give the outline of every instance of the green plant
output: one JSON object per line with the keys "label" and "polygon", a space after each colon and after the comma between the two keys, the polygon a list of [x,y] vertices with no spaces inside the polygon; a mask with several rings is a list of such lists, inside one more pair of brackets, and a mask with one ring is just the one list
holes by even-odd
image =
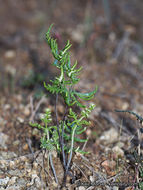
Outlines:
{"label": "green plant", "polygon": [[[70,58],[70,54],[69,50],[71,46],[69,40],[62,50],[59,50],[56,40],[50,36],[50,32],[52,24],[46,34],[46,39],[55,60],[54,59],[53,65],[59,69],[60,75],[53,80],[50,80],[50,84],[46,84],[44,81],[44,87],[51,93],[55,95],[55,122],[51,116],[51,112],[48,108],[46,111],[42,118],[41,117],[42,124],[35,123],[31,123],[32,126],[41,129],[43,132],[43,136],[41,139],[41,147],[48,150],[50,154],[50,158],[49,158],[53,171],[57,184],[58,182],[52,160],[52,154],[50,153],[52,150],[56,150],[58,154],[61,159],[64,171],[63,185],[65,185],[67,176],[68,175],[72,176],[70,169],[73,152],[79,152],[82,154],[88,153],[81,150],[79,146],[75,147],[75,143],[82,143],[88,140],[79,138],[79,135],[83,133],[86,129],[86,127],[91,123],[86,120],[93,109],[96,105],[92,104],[88,107],[87,107],[81,103],[80,99],[85,100],[89,100],[93,98],[97,90],[97,86],[93,91],[89,93],[82,93],[78,92],[74,89],[74,85],[78,83],[80,79],[77,77],[81,69],[82,68],[76,68],[77,62],[71,66]],[[59,118],[57,109],[59,97],[60,94],[63,99],[65,104],[65,111],[61,120]],[[79,114],[73,111],[72,107],[78,107],[82,109]]]}

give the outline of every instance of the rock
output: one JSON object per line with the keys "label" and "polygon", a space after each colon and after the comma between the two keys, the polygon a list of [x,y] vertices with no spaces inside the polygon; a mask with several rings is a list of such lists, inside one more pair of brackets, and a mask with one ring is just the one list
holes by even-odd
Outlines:
{"label": "rock", "polygon": [[134,55],[130,55],[129,58],[130,63],[137,65],[141,62],[140,61],[138,57],[139,56]]}
{"label": "rock", "polygon": [[129,107],[129,103],[128,102],[124,102],[124,103],[121,108],[121,110],[127,110]]}
{"label": "rock", "polygon": [[101,166],[105,168],[106,169],[111,168],[109,169],[114,169],[116,165],[116,162],[114,161],[106,160],[102,162]]}
{"label": "rock", "polygon": [[58,186],[58,185],[54,180],[52,184],[56,189]]}
{"label": "rock", "polygon": [[107,160],[106,160],[102,162],[101,165],[105,170],[106,170],[107,174],[112,176],[115,175],[114,168],[115,170],[116,162],[112,160],[113,161]]}
{"label": "rock", "polygon": [[15,146],[18,146],[20,144],[20,140],[17,140],[13,142],[14,147]]}
{"label": "rock", "polygon": [[70,31],[71,35],[71,37],[74,41],[78,43],[82,43],[84,39],[84,29],[85,29],[83,25],[78,25],[75,29],[75,30]]}
{"label": "rock", "polygon": [[6,51],[4,55],[6,57],[4,58],[11,59],[12,59],[16,57],[16,52],[13,50],[10,50]]}
{"label": "rock", "polygon": [[5,190],[5,188],[1,187],[0,190]]}
{"label": "rock", "polygon": [[0,133],[2,131],[2,127],[4,127],[7,123],[7,121],[1,117],[0,118]]}
{"label": "rock", "polygon": [[1,160],[1,157],[0,159],[0,169],[7,170],[8,165],[6,161],[7,160]]}
{"label": "rock", "polygon": [[89,136],[92,134],[92,131],[89,129],[86,130],[86,135]]}
{"label": "rock", "polygon": [[90,113],[89,118],[90,120],[94,120],[95,118],[95,117],[99,116],[99,114],[101,111],[101,107],[97,107]]}
{"label": "rock", "polygon": [[9,173],[11,176],[18,176],[20,179],[24,174],[22,170],[21,171],[18,169],[14,169],[16,170],[10,170]]}
{"label": "rock", "polygon": [[112,150],[116,155],[117,159],[119,157],[123,157],[124,155],[124,151],[118,146],[116,146],[112,148]]}
{"label": "rock", "polygon": [[24,114],[25,116],[29,116],[30,115],[30,111],[28,107],[25,107],[24,110]]}
{"label": "rock", "polygon": [[39,134],[39,130],[36,128],[34,128],[32,132],[32,136],[33,134],[35,136]]}
{"label": "rock", "polygon": [[15,76],[16,72],[16,68],[10,65],[7,65],[5,68],[6,73],[12,76]]}
{"label": "rock", "polygon": [[15,167],[15,162],[11,160],[10,159],[9,165],[11,169],[15,169],[16,165]]}
{"label": "rock", "polygon": [[20,123],[24,123],[24,119],[20,117],[17,117],[17,119]]}
{"label": "rock", "polygon": [[32,178],[30,183],[27,184],[27,187],[31,186],[35,184],[36,184],[36,187],[39,187],[37,188],[41,187],[41,183],[40,178],[36,175],[38,174],[32,174],[31,178]]}
{"label": "rock", "polygon": [[36,189],[41,189],[41,180],[37,175],[37,173],[35,179],[34,177],[36,187],[38,188]]}
{"label": "rock", "polygon": [[80,190],[86,190],[85,187],[81,186],[77,189]]}
{"label": "rock", "polygon": [[[7,187],[6,190],[21,190],[21,187],[18,185],[12,185],[14,186]],[[0,190],[1,190],[1,189],[0,188]]]}
{"label": "rock", "polygon": [[62,105],[58,105],[58,109],[59,113],[62,113],[60,114],[64,113],[64,106]]}
{"label": "rock", "polygon": [[19,103],[21,102],[23,98],[22,99],[22,95],[18,94],[15,96],[15,98],[18,104]]}
{"label": "rock", "polygon": [[118,139],[118,133],[116,129],[114,128],[113,128],[109,129],[109,130],[104,132],[100,137],[100,140],[103,141],[104,145],[110,144],[116,142]]}
{"label": "rock", "polygon": [[1,151],[0,154],[0,159],[4,159],[7,160],[12,158],[16,158],[17,156],[18,155],[13,152],[7,151],[9,152]]}
{"label": "rock", "polygon": [[15,177],[15,176],[11,178],[8,183],[8,186],[13,185],[15,182],[16,184],[16,181],[18,177]]}
{"label": "rock", "polygon": [[5,148],[3,149],[7,149],[6,142],[7,142],[9,137],[5,134],[1,132],[0,133],[0,147]]}
{"label": "rock", "polygon": [[116,34],[113,32],[112,31],[109,35],[109,40],[113,42],[116,40]]}
{"label": "rock", "polygon": [[115,186],[113,186],[113,190],[119,190],[119,187]]}
{"label": "rock", "polygon": [[0,186],[6,186],[8,183],[10,179],[11,178],[7,177],[3,179],[0,179]]}
{"label": "rock", "polygon": [[95,177],[94,176],[90,176],[89,178],[92,183],[95,181]]}
{"label": "rock", "polygon": [[23,145],[23,149],[26,150],[28,150],[29,147],[27,143]]}
{"label": "rock", "polygon": [[38,163],[37,162],[33,162],[33,169],[35,169],[35,171],[38,167]]}
{"label": "rock", "polygon": [[11,105],[9,104],[5,104],[4,108],[5,110],[9,110],[11,107]]}
{"label": "rock", "polygon": [[125,190],[134,190],[134,189],[131,185],[130,187],[126,187]]}

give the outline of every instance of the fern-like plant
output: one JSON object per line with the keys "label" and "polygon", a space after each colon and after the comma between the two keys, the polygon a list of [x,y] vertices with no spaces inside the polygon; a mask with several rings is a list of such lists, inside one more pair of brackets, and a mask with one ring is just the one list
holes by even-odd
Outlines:
{"label": "fern-like plant", "polygon": [[[46,35],[46,39],[49,46],[54,59],[53,65],[59,69],[60,73],[54,80],[50,80],[50,83],[46,84],[44,81],[44,87],[51,93],[55,95],[55,114],[56,122],[52,119],[50,110],[48,108],[41,120],[43,124],[31,123],[32,126],[43,130],[43,136],[41,139],[41,147],[48,150],[50,157],[50,161],[55,178],[58,184],[58,181],[52,160],[52,154],[50,153],[52,150],[56,150],[61,159],[64,171],[64,176],[63,183],[65,186],[66,182],[67,174],[73,177],[70,171],[70,169],[73,152],[79,152],[82,154],[88,153],[81,150],[79,146],[75,147],[75,142],[80,143],[88,141],[79,137],[86,129],[86,127],[91,123],[86,120],[93,109],[96,105],[92,104],[88,107],[87,107],[81,103],[80,99],[85,100],[89,100],[93,98],[97,90],[97,86],[93,91],[89,93],[82,93],[78,92],[74,89],[74,85],[78,83],[80,79],[78,77],[81,68],[77,68],[77,61],[72,66],[70,59],[70,54],[69,50],[71,46],[70,42],[68,41],[63,49],[61,50],[58,49],[58,45],[55,38],[54,40],[50,35],[50,31],[53,25],[51,25]],[[60,94],[63,99],[65,104],[65,111],[63,114],[63,119],[59,120],[57,108],[58,104],[58,98]],[[77,113],[72,110],[74,106],[81,108],[81,112],[77,114]]]}

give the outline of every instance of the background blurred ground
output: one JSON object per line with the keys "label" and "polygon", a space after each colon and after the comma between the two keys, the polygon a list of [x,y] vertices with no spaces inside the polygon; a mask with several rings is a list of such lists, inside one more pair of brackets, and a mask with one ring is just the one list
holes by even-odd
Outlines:
{"label": "background blurred ground", "polygon": [[[13,166],[3,165],[8,161],[16,160],[23,155],[31,154],[29,143],[35,153],[39,148],[39,144],[40,134],[29,127],[28,122],[31,115],[30,102],[30,97],[34,97],[34,106],[38,102],[41,95],[45,93],[42,87],[44,79],[46,82],[53,77],[56,72],[51,65],[52,58],[48,47],[45,41],[45,34],[51,23],[55,23],[52,32],[54,37],[57,38],[59,45],[62,48],[68,38],[73,45],[71,49],[73,62],[76,58],[80,66],[83,67],[80,84],[78,88],[81,92],[90,91],[97,84],[99,89],[94,101],[97,107],[91,116],[92,124],[85,135],[89,137],[89,141],[86,146],[86,151],[91,151],[91,155],[86,157],[89,159],[88,164],[94,171],[81,164],[83,158],[75,158],[73,162],[82,168],[83,173],[78,169],[73,169],[76,175],[80,173],[78,180],[93,182],[100,180],[99,188],[104,189],[112,189],[113,185],[106,184],[111,180],[116,179],[119,183],[114,185],[118,189],[124,189],[137,182],[136,175],[137,177],[135,163],[129,159],[129,164],[126,159],[133,157],[130,152],[138,146],[138,139],[136,134],[137,130],[140,126],[136,120],[128,116],[115,113],[115,109],[133,110],[141,115],[143,112],[143,83],[142,79],[143,65],[143,3],[141,0],[124,0],[116,1],[112,0],[108,1],[94,0],[74,0],[70,1],[62,0],[45,0],[41,1],[31,0],[27,1],[11,0],[1,1],[0,10],[0,116],[0,161],[2,162],[0,168],[0,187],[4,189],[12,188],[16,189],[40,189],[50,187],[50,189],[56,189],[53,177],[49,181],[49,176],[37,171],[38,165],[34,172],[29,160]],[[53,109],[54,103],[54,99],[48,93],[48,98],[44,100],[37,113],[35,119],[38,119],[38,114],[43,112],[46,107]],[[74,189],[76,186],[69,184],[68,188]],[[59,110],[61,113],[64,106],[60,105]],[[57,168],[60,176],[63,170]],[[130,140],[133,135],[135,136],[132,142]],[[31,180],[36,179],[39,183]],[[60,163],[55,167],[59,167]]]}

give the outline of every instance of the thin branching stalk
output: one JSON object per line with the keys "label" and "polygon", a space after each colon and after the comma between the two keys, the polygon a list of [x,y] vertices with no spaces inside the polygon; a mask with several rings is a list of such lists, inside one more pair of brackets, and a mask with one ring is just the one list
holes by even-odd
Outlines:
{"label": "thin branching stalk", "polygon": [[53,174],[55,178],[56,183],[59,184],[58,180],[55,169],[53,163],[52,159],[52,155],[50,151],[49,153],[49,159],[50,163],[53,173]]}
{"label": "thin branching stalk", "polygon": [[72,158],[73,151],[74,139],[75,131],[77,126],[76,125],[73,129],[72,134],[71,145],[69,158],[67,163],[65,173],[64,172],[63,186],[65,186],[68,173],[69,175],[70,173],[69,172],[69,168]]}
{"label": "thin branching stalk", "polygon": [[56,120],[57,130],[59,138],[59,143],[61,146],[61,136],[59,128],[58,114],[57,110],[58,98],[58,94],[57,92],[56,97],[55,108]]}
{"label": "thin branching stalk", "polygon": [[63,138],[64,134],[64,125],[65,121],[63,121],[62,131],[61,142],[62,158],[63,159],[64,171],[66,168],[66,160],[64,148],[64,136]]}
{"label": "thin branching stalk", "polygon": [[72,158],[73,149],[74,141],[74,139],[75,131],[77,127],[76,125],[73,129],[72,134],[71,145],[69,158],[67,163],[66,170],[66,175],[67,175],[69,168]]}
{"label": "thin branching stalk", "polygon": [[59,126],[58,115],[57,109],[58,99],[58,94],[56,94],[56,100],[55,107],[56,121],[58,134],[59,138],[59,142],[62,152],[62,156],[64,169],[65,171],[66,167],[66,161],[64,149],[64,141],[63,137],[64,133],[64,125],[66,114],[66,110],[63,118],[63,119],[62,136],[59,130]]}
{"label": "thin branching stalk", "polygon": [[67,112],[67,108],[68,108],[66,104],[65,112],[63,117],[63,121],[62,130],[61,142],[62,148],[61,146],[62,152],[63,162],[64,166],[64,170],[66,170],[66,161],[64,147],[64,126],[66,118]]}

